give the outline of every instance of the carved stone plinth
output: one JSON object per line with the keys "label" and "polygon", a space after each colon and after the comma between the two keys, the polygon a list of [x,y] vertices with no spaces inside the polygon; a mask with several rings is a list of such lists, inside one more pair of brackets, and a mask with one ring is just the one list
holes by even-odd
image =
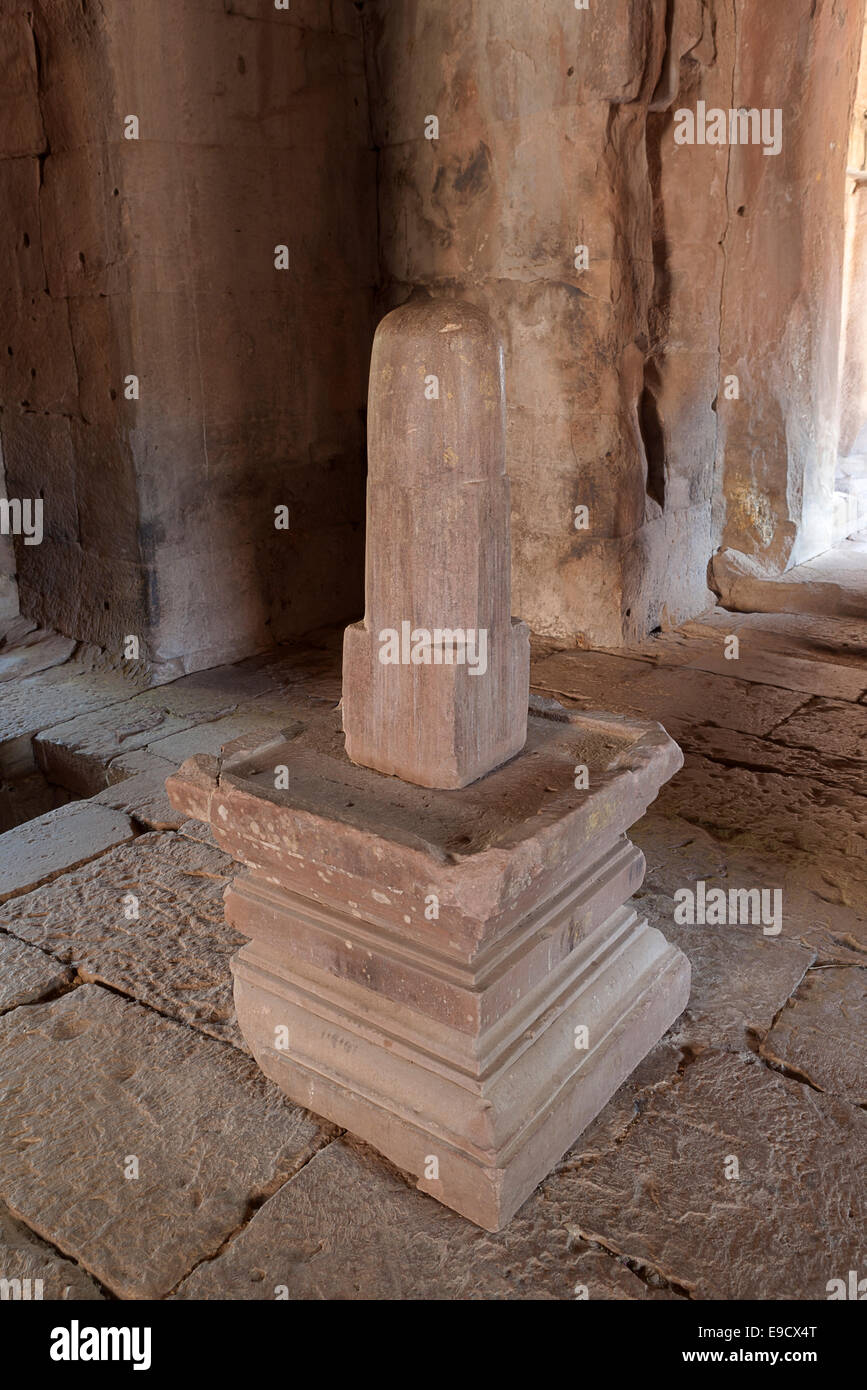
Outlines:
{"label": "carved stone plinth", "polygon": [[[462,791],[426,790],[349,762],[336,710],[316,714],[290,738],[229,746],[222,759],[193,757],[167,783],[174,806],[210,823],[219,846],[249,868],[226,892],[227,919],[250,940],[233,960],[238,1021],[261,1069],[296,1101],[366,1140],[416,1179],[420,1188],[490,1231],[502,1227],[683,1009],[689,992],[689,963],[627,901],[643,878],[644,859],[624,834],[682,762],[680,751],[659,726],[612,716],[567,712],[553,702],[533,701],[525,748],[517,758]],[[275,791],[275,768],[289,768],[289,789]],[[575,786],[577,765],[588,767],[589,789]]]}

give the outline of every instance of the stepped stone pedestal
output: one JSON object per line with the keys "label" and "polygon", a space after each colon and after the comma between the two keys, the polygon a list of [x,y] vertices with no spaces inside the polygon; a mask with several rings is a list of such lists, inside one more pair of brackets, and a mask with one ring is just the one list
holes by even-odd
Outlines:
{"label": "stepped stone pedestal", "polygon": [[[563,710],[553,702],[534,702],[524,753],[464,791],[426,790],[348,762],[337,712],[317,717],[290,738],[191,759],[167,783],[174,806],[210,824],[219,846],[249,868],[226,892],[226,918],[250,940],[233,961],[238,1022],[259,1065],[292,1099],[364,1139],[417,1179],[419,1187],[490,1231],[504,1224],[686,1006],[690,965],[627,901],[643,879],[644,858],[624,834],[682,762],[679,749],[657,725]],[[274,790],[275,767],[290,768],[290,789]],[[574,768],[588,767],[591,791],[576,790]]]}
{"label": "stepped stone pedestal", "polygon": [[474,306],[415,299],[380,324],[373,352],[370,400],[371,439],[366,618],[345,634],[343,711],[319,709],[280,736],[239,741],[213,756],[190,758],[166,784],[174,807],[209,823],[219,846],[247,867],[226,892],[226,917],[249,941],[233,960],[238,1021],[261,1069],[293,1100],[358,1135],[417,1178],[419,1187],[490,1231],[502,1227],[683,1009],[689,991],[689,964],[628,902],[643,878],[644,860],[625,833],[682,763],[680,750],[657,724],[568,711],[551,701],[528,701],[528,634],[511,616],[502,351],[488,319]]}

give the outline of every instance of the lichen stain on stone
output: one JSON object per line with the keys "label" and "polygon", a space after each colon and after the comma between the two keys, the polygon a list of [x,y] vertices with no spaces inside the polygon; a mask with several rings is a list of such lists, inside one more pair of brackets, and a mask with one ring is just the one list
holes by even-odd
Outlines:
{"label": "lichen stain on stone", "polygon": [[734,490],[731,502],[732,510],[743,525],[751,528],[766,548],[773,540],[776,529],[770,503],[767,496],[747,486],[737,486]]}
{"label": "lichen stain on stone", "polygon": [[456,193],[472,198],[482,193],[489,187],[491,179],[490,160],[490,151],[483,141],[478,147],[464,166],[460,167],[453,180],[453,188]]}

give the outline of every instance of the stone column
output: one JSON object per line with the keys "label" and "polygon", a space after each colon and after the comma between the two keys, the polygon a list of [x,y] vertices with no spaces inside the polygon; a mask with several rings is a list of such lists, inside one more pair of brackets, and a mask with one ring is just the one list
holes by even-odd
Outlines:
{"label": "stone column", "polygon": [[463,302],[416,299],[389,314],[379,325],[374,341],[369,388],[366,602],[365,620],[347,629],[344,642],[343,705],[347,752],[352,761],[427,787],[457,788],[474,781],[518,753],[526,740],[529,669],[528,629],[510,615],[509,483],[505,470],[505,404],[503,350],[493,325],[481,309]]}

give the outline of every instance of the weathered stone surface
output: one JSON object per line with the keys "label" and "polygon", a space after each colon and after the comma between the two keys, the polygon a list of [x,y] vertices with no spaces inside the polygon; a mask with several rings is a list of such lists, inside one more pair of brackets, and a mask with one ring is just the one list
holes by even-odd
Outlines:
{"label": "weathered stone surface", "polygon": [[106,770],[106,786],[110,787],[142,773],[162,773],[165,777],[174,769],[174,765],[145,749],[140,749],[119,755],[110,762]]}
{"label": "weathered stone surface", "polygon": [[698,663],[697,659],[709,653],[718,655],[725,651],[725,639],[732,634],[738,637],[741,651],[752,655],[770,652],[818,664],[851,665],[863,670],[867,623],[842,618],[798,613],[735,613],[717,606],[676,628],[655,634],[610,654],[650,661],[656,664],[679,666]]}
{"label": "weathered stone surface", "polygon": [[37,632],[37,625],[34,621],[19,613],[6,615],[0,622],[0,650],[10,650],[24,643],[29,636],[34,636]]}
{"label": "weathered stone surface", "polygon": [[10,1282],[10,1297],[39,1298],[44,1301],[97,1301],[104,1297],[98,1286],[90,1276],[71,1261],[64,1258],[0,1206],[0,1278]]}
{"label": "weathered stone surface", "polygon": [[546,1201],[531,1197],[505,1231],[496,1236],[479,1230],[414,1189],[406,1178],[360,1144],[334,1140],[258,1210],[246,1228],[217,1259],[201,1265],[176,1292],[179,1299],[273,1300],[277,1295],[300,1300],[476,1300],[575,1299],[578,1285],[584,1285],[590,1299],[663,1299],[674,1296],[662,1288],[649,1287],[627,1269],[575,1237],[568,1222],[553,1221]]}
{"label": "weathered stone surface", "polygon": [[200,1030],[244,1048],[235,1020],[228,958],[244,941],[224,920],[223,895],[235,866],[218,850],[177,835],[151,833],[105,855],[97,861],[5,906],[1,921],[6,930],[76,967],[84,978],[102,982]]}
{"label": "weathered stone surface", "polygon": [[696,669],[791,691],[856,701],[867,686],[867,668],[804,660],[797,657],[768,650],[761,643],[742,647],[737,659],[727,659],[723,652],[701,657],[688,664],[687,669]]}
{"label": "weathered stone surface", "polygon": [[[726,271],[720,347],[717,460],[720,490],[726,497],[721,545],[757,557],[777,572],[826,550],[831,543],[839,397],[837,363],[843,290],[844,218],[838,211],[845,202],[845,172],[853,96],[863,34],[863,15],[824,3],[812,13],[806,45],[802,10],[749,4],[735,16],[735,50],[729,70],[738,89],[719,104],[726,108],[748,99],[755,107],[781,109],[781,155],[768,158],[759,142],[729,148],[725,184],[726,218],[722,240]],[[727,399],[723,386],[728,372],[740,376],[740,400]],[[693,170],[716,155],[688,146],[684,151]],[[801,174],[806,167],[823,175],[819,179]],[[790,219],[794,199],[799,207],[795,220]],[[780,229],[787,228],[783,255]],[[790,162],[797,150],[798,173]],[[773,50],[780,66],[767,57]]]}
{"label": "weathered stone surface", "polygon": [[151,768],[114,783],[89,800],[91,804],[104,805],[117,809],[128,815],[139,825],[152,830],[177,830],[185,818],[171,806],[165,791],[165,778],[172,770],[172,764],[159,758],[157,768]]}
{"label": "weathered stone surface", "polygon": [[595,651],[571,650],[543,655],[531,665],[531,677],[534,688],[571,699],[589,702],[600,707],[608,705],[626,683],[633,679],[640,679],[649,674],[650,668],[647,662],[609,653]]}
{"label": "weathered stone surface", "polygon": [[134,837],[134,829],[128,816],[111,808],[83,802],[71,802],[36,819],[14,828],[0,838],[0,902],[24,893]]}
{"label": "weathered stone surface", "polygon": [[[348,757],[354,762],[429,787],[460,788],[517,755],[525,743],[529,660],[529,629],[511,616],[509,484],[505,463],[505,394],[503,348],[491,321],[471,303],[415,298],[380,321],[374,340],[369,393],[365,617],[344,634],[343,719]],[[436,398],[429,397],[431,379],[436,383]]]}
{"label": "weathered stone surface", "polygon": [[844,760],[854,764],[857,770],[867,763],[867,709],[828,700],[815,700],[804,706],[775,729],[773,735],[775,741],[790,746],[812,749],[823,757],[827,766],[835,767]]}
{"label": "weathered stone surface", "polygon": [[[261,5],[136,0],[116,11],[60,0],[16,15],[2,54],[15,109],[0,121],[0,173],[21,187],[1,189],[7,216],[0,252],[7,338],[0,367],[11,480],[24,496],[46,496],[47,528],[44,545],[19,552],[24,607],[67,631],[121,651],[125,634],[138,633],[161,670],[213,666],[330,620],[344,622],[357,611],[361,589],[364,456],[363,413],[376,272],[376,156],[371,147],[359,12],[346,0],[322,8],[308,0],[282,13]],[[123,123],[131,101],[138,104],[140,140],[126,141]],[[124,376],[134,368],[143,388],[135,402],[124,397]],[[288,507],[291,529],[275,530],[275,507]],[[282,273],[274,262],[278,245],[286,245],[290,263]],[[339,229],[351,220],[356,230],[345,246]],[[28,132],[31,116],[38,121],[38,148]],[[337,159],[345,176],[331,177]]]}
{"label": "weathered stone surface", "polygon": [[705,829],[680,817],[662,815],[656,802],[632,829],[631,836],[645,855],[647,866],[644,884],[645,891],[665,894],[671,898],[676,889],[702,878],[707,880],[726,870],[731,851]]}
{"label": "weathered stone surface", "polygon": [[33,632],[20,646],[11,648],[5,644],[0,653],[0,683],[20,679],[61,664],[71,655],[76,645],[73,639],[52,633]]}
{"label": "weathered stone surface", "polygon": [[[838,551],[817,557],[778,576],[758,559],[729,550],[721,550],[713,559],[714,580],[724,607],[742,611],[809,613],[862,620],[867,619],[867,601],[856,574],[848,575],[841,568],[842,554]],[[859,562],[863,562],[863,542],[852,542]]]}
{"label": "weathered stone surface", "polygon": [[[558,1172],[544,1184],[544,1196],[557,1213],[569,1210],[574,1234],[650,1270],[696,1299],[826,1299],[826,1283],[860,1264],[859,1232],[865,1221],[864,1188],[857,1178],[867,1160],[867,1124],[861,1112],[779,1075],[753,1058],[708,1052],[686,1068],[680,1084],[651,1094],[640,1116],[618,1145],[591,1164]],[[739,1179],[725,1178],[731,1156],[738,1159]]]}
{"label": "weathered stone surface", "polygon": [[[256,660],[196,673],[146,691],[125,701],[120,707],[105,708],[45,727],[35,740],[36,756],[45,773],[86,797],[106,787],[106,768],[117,758],[165,741],[170,735],[214,720],[263,694],[275,690],[275,681]],[[157,750],[157,756],[174,758]]]}
{"label": "weathered stone surface", "polygon": [[679,778],[662,792],[658,808],[661,814],[672,813],[697,824],[739,850],[775,865],[785,900],[786,886],[793,879],[830,900],[861,911],[867,880],[867,798],[805,779],[727,767],[690,755]]}
{"label": "weathered stone surface", "polygon": [[763,1042],[760,1050],[763,1057],[821,1090],[863,1107],[867,1104],[867,973],[864,968],[825,968],[811,970]]}
{"label": "weathered stone surface", "polygon": [[245,736],[275,734],[290,729],[297,715],[305,711],[305,705],[282,696],[269,696],[240,705],[235,712],[224,717],[194,725],[185,730],[153,741],[147,747],[161,758],[177,767],[189,757],[209,753],[216,755],[225,746]]}
{"label": "weathered stone surface", "polygon": [[[812,889],[788,878],[784,889],[785,933],[792,939],[798,939],[803,945],[816,952],[816,966],[837,965],[863,965],[867,959],[867,914],[861,906],[859,910],[829,897],[827,882],[817,881]],[[816,880],[820,880],[820,875],[813,875]]]}
{"label": "weathered stone surface", "polygon": [[[781,651],[819,661],[829,659],[837,663],[862,665],[864,640],[867,635],[867,622],[836,616],[795,613],[760,612],[747,614],[734,613],[718,606],[696,617],[695,623],[685,625],[686,629],[710,627],[725,632],[735,631],[746,641],[757,641]],[[839,556],[839,550],[835,549],[833,556]]]}
{"label": "weathered stone surface", "polygon": [[[33,1230],[72,1257],[119,1298],[163,1297],[202,1259],[212,1256],[243,1220],[251,1205],[271,1193],[316,1150],[322,1133],[313,1120],[290,1104],[257,1074],[254,1064],[234,1050],[93,985],[85,985],[56,1001],[7,1014],[0,1022],[7,1085],[0,1148],[0,1196]],[[138,1179],[124,1177],[131,1156],[138,1158]]]}
{"label": "weathered stone surface", "polygon": [[3,32],[0,38],[0,64],[7,96],[4,113],[0,119],[0,149],[3,155],[16,156],[36,155],[44,149],[45,135],[36,90],[37,58],[29,16],[24,13],[4,14]]}
{"label": "weathered stone surface", "polygon": [[24,1004],[28,1004],[46,995],[54,993],[73,980],[74,972],[45,953],[0,931],[0,1013]]}
{"label": "weathered stone surface", "polygon": [[691,1058],[690,1049],[685,1051],[672,1041],[671,1029],[642,1061],[554,1168],[554,1173],[588,1164],[621,1142],[622,1137],[643,1111],[651,1093],[677,1085],[683,1070]]}
{"label": "weathered stone surface", "polygon": [[[679,726],[678,741],[685,752],[696,754],[719,763],[760,772],[774,772],[842,787],[854,793],[863,794],[866,786],[867,759],[860,761],[839,752],[830,753],[833,742],[832,729],[820,718],[811,721],[809,709],[805,708],[783,724],[772,730],[769,737],[762,738],[713,725]],[[804,722],[829,744],[829,754],[825,756],[804,747],[801,742]],[[859,721],[858,706],[849,706],[853,724]],[[786,736],[790,722],[795,735],[794,739]],[[847,722],[841,709],[839,722],[845,727]]]}
{"label": "weathered stone surface", "polygon": [[89,711],[101,710],[125,702],[131,694],[130,684],[122,676],[103,673],[81,673],[70,661],[63,665],[40,673],[28,679],[12,682],[4,689],[0,715],[0,773],[6,777],[23,776],[37,769],[32,740],[35,734],[58,720],[67,720]]}
{"label": "weathered stone surface", "polygon": [[[532,689],[579,702],[584,708],[601,707],[661,721],[671,733],[685,724],[708,722],[758,735],[765,734],[806,702],[806,694],[748,682],[733,675],[715,675],[697,670],[686,680],[679,669],[670,670],[644,661],[635,661],[594,652],[560,652],[534,664],[531,673]],[[600,691],[600,680],[610,682]]]}
{"label": "weathered stone surface", "polygon": [[[824,845],[815,840],[813,857],[802,853],[795,861],[804,876],[816,884],[813,892],[788,869],[783,879],[780,874],[779,858],[772,848],[759,853],[748,839],[719,841],[706,829],[679,817],[667,817],[660,813],[658,801],[647,815],[632,829],[631,836],[646,855],[648,866],[644,886],[646,893],[670,900],[678,889],[694,887],[698,880],[728,886],[782,885],[783,892],[783,928],[781,937],[815,954],[817,964],[856,965],[867,959],[867,916],[844,903],[829,900],[827,883],[821,872],[825,860]],[[693,815],[705,807],[705,796],[696,785]],[[713,807],[713,795],[707,794],[707,805]],[[667,904],[663,909],[668,916],[671,909]]]}
{"label": "weathered stone surface", "polygon": [[[374,127],[380,152],[379,241],[392,304],[420,283],[437,295],[469,297],[492,314],[507,344],[510,364],[508,443],[514,502],[515,607],[538,632],[610,645],[680,620],[703,607],[708,559],[720,542],[769,555],[779,570],[803,537],[801,556],[827,546],[834,474],[835,372],[837,317],[824,306],[841,304],[843,250],[842,199],[852,86],[860,47],[860,16],[821,5],[805,42],[801,12],[745,4],[734,14],[687,3],[672,11],[627,3],[607,8],[605,19],[567,5],[543,10],[518,0],[477,3],[469,9],[369,0],[363,14]],[[786,108],[784,147],[824,174],[806,185],[796,158],[766,158],[760,146],[675,145],[674,111],[731,107],[733,74],[739,74],[757,107]],[[806,74],[774,89],[766,54],[773,49]],[[732,403],[722,394],[725,377],[740,372],[742,397]],[[574,530],[575,504],[589,506],[589,532]],[[425,140],[425,113],[439,114],[439,140]],[[726,480],[725,503],[714,495],[714,463]],[[792,259],[780,260],[780,226]],[[810,362],[808,387],[794,362]]]}
{"label": "weathered stone surface", "polygon": [[863,482],[863,427],[867,417],[867,282],[861,273],[867,253],[867,153],[864,146],[863,132],[867,126],[867,46],[862,46],[855,98],[852,108],[847,164],[846,237],[844,272],[844,320],[841,337],[840,390],[840,433],[839,446],[841,455],[861,454],[859,473]]}
{"label": "weathered stone surface", "polygon": [[178,833],[197,842],[216,848],[216,841],[210,826],[192,818],[183,822],[179,829]]}
{"label": "weathered stone surface", "polygon": [[671,731],[678,730],[685,724],[707,721],[757,735],[765,734],[806,700],[803,693],[697,672],[687,682],[679,672],[657,669],[642,679],[626,685],[615,697],[615,704],[622,703],[630,712],[665,721]]}
{"label": "weathered stone surface", "polygon": [[[747,1050],[754,1039],[763,1037],[816,958],[814,952],[783,934],[778,938],[763,935],[762,925],[682,925],[675,921],[675,899],[641,893],[637,904],[651,923],[680,948],[691,964],[693,981],[688,1006],[668,1036],[680,1047]],[[707,888],[741,886],[730,873],[725,880],[708,880]],[[744,887],[762,886],[752,877]],[[694,889],[694,881],[680,885]]]}

